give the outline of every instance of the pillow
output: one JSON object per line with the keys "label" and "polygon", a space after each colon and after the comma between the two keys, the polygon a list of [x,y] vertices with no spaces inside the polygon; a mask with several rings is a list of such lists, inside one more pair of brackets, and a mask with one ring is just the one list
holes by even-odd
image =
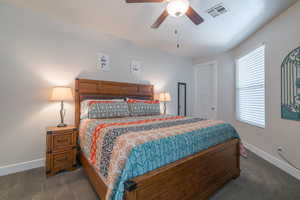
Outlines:
{"label": "pillow", "polygon": [[131,99],[127,99],[127,101],[131,117],[132,116],[139,116],[156,115],[160,115],[160,102],[157,100],[143,100]]}
{"label": "pillow", "polygon": [[110,118],[119,117],[124,117],[129,116],[129,112],[128,105],[123,99],[107,99],[103,100],[86,100],[81,102],[81,119],[87,119],[85,118],[92,119]]}

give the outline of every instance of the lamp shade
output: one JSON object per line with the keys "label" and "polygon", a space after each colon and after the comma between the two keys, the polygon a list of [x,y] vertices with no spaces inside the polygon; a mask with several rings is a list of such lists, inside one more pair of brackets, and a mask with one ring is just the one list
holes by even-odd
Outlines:
{"label": "lamp shade", "polygon": [[162,92],[164,93],[160,93],[159,96],[159,101],[162,102],[167,102],[171,101],[171,97],[170,93],[166,92]]}
{"label": "lamp shade", "polygon": [[52,91],[52,95],[50,100],[55,101],[72,101],[73,99],[72,91],[71,88],[67,87],[54,87]]}

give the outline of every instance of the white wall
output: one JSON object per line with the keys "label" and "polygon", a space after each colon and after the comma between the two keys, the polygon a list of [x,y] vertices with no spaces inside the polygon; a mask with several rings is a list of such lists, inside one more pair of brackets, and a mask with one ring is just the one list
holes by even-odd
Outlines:
{"label": "white wall", "polygon": [[[75,25],[54,22],[38,14],[33,14],[31,11],[9,6],[0,2],[0,22],[1,26],[0,43],[0,108],[1,112],[0,119],[0,168],[7,165],[43,158],[45,151],[45,126],[56,125],[59,119],[58,112],[60,104],[47,101],[52,87],[58,85],[73,85],[74,79],[80,77],[103,80],[134,82],[148,82],[155,85],[155,90],[160,91],[164,89],[171,92],[173,100],[169,105],[169,112],[175,114],[177,110],[177,81],[187,82],[189,87],[192,79],[191,61],[169,55],[157,50],[140,48],[127,41],[98,33],[94,33],[81,29]],[[99,51],[110,55],[111,63],[111,71],[103,73],[96,70],[96,55]],[[143,70],[139,78],[133,77],[129,69],[132,58],[141,61],[143,65]],[[72,125],[74,116],[73,103],[67,105],[67,122]]]}
{"label": "white wall", "polygon": [[[292,121],[281,119],[281,81],[280,83],[281,72],[280,67],[283,60],[288,53],[300,45],[300,28],[299,24],[300,14],[300,3],[299,0],[296,4],[279,16],[253,35],[247,40],[231,51],[215,57],[207,58],[201,58],[194,60],[194,64],[215,60],[219,61],[219,90],[218,94],[219,100],[219,118],[232,123],[236,127],[244,141],[257,147],[275,157],[279,158],[276,151],[278,146],[282,146],[285,150],[287,157],[296,165],[300,167],[300,150],[299,146],[300,136],[300,122]],[[234,60],[240,56],[244,55],[265,42],[266,44],[266,128],[262,129],[239,122],[235,120],[235,67]]]}

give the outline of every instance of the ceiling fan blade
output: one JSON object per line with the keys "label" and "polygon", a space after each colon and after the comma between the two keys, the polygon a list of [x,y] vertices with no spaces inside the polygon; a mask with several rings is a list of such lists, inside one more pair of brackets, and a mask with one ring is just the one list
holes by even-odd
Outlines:
{"label": "ceiling fan blade", "polygon": [[166,1],[164,0],[126,0],[126,3],[160,3]]}
{"label": "ceiling fan blade", "polygon": [[151,28],[155,29],[159,28],[159,27],[169,15],[167,11],[168,10],[164,10],[164,11],[159,17],[156,21],[151,27]]}
{"label": "ceiling fan blade", "polygon": [[188,16],[190,20],[196,25],[198,25],[204,22],[204,19],[190,6],[187,12],[186,11],[187,18]]}

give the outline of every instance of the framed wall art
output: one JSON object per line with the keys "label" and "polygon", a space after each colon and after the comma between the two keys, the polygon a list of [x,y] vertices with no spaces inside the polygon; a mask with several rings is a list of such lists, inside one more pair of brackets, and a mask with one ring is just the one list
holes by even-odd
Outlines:
{"label": "framed wall art", "polygon": [[110,62],[109,55],[101,53],[98,53],[97,56],[97,68],[100,69],[100,70],[105,72],[110,71]]}
{"label": "framed wall art", "polygon": [[142,69],[142,65],[140,61],[133,60],[131,63],[130,69],[131,73],[135,75],[139,75],[140,74]]}
{"label": "framed wall art", "polygon": [[300,47],[299,47],[288,54],[285,58],[281,66],[281,117],[284,119],[300,121]]}

